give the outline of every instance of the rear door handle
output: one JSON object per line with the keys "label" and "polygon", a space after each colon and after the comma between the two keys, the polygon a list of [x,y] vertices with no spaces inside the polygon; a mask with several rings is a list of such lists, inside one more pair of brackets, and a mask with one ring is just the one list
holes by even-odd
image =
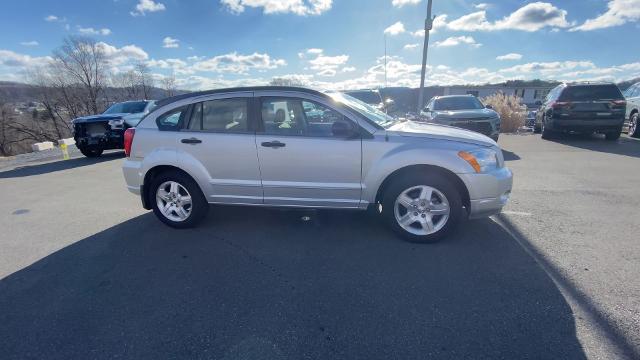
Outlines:
{"label": "rear door handle", "polygon": [[261,146],[265,147],[274,148],[281,148],[286,146],[286,144],[278,141],[273,141],[269,142],[263,142],[262,141]]}
{"label": "rear door handle", "polygon": [[193,145],[202,143],[203,142],[199,139],[195,138],[192,138],[188,139],[182,139],[181,142],[185,144],[191,144]]}

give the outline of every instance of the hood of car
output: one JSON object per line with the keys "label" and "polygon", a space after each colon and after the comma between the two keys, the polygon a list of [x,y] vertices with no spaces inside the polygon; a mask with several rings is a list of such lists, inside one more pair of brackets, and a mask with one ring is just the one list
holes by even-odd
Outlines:
{"label": "hood of car", "polygon": [[466,110],[444,111],[433,111],[432,114],[433,118],[439,120],[459,120],[457,119],[472,120],[477,119],[477,120],[497,118],[498,114],[494,110],[488,109],[476,109],[472,110]]}
{"label": "hood of car", "polygon": [[388,131],[403,136],[421,137],[439,139],[461,142],[490,147],[497,146],[497,143],[490,138],[482,134],[454,127],[443,125],[428,123],[422,123],[411,121],[407,121],[403,122],[399,122],[386,130]]}
{"label": "hood of car", "polygon": [[113,120],[124,119],[127,124],[132,127],[137,125],[143,116],[145,114],[139,113],[140,114],[118,113],[113,114],[103,114],[87,116],[78,118],[73,120],[74,124],[86,123],[99,122],[107,122]]}

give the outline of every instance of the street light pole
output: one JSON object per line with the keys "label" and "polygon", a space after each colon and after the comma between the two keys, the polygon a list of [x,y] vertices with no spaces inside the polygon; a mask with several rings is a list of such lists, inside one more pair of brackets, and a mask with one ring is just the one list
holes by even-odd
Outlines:
{"label": "street light pole", "polygon": [[423,108],[424,104],[424,89],[426,73],[426,69],[428,50],[430,34],[431,29],[432,31],[434,18],[432,18],[432,0],[428,0],[427,11],[427,17],[425,21],[425,34],[423,50],[422,66],[420,87],[419,94],[417,111],[418,115]]}

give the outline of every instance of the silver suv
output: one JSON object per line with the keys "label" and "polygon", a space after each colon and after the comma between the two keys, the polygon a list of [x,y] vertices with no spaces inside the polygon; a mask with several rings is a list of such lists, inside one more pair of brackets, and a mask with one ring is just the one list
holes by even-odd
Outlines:
{"label": "silver suv", "polygon": [[512,186],[512,173],[505,167],[501,150],[493,140],[478,133],[441,125],[418,123],[394,119],[375,108],[345,94],[290,87],[255,87],[217,90],[183,95],[160,101],[154,111],[145,117],[136,128],[127,130],[125,137],[126,160],[123,169],[128,189],[141,197],[144,208],[152,210],[163,223],[176,228],[192,227],[205,217],[210,204],[223,204],[278,207],[377,210],[397,233],[413,242],[435,242],[453,230],[463,216],[478,218],[499,213],[508,200]]}

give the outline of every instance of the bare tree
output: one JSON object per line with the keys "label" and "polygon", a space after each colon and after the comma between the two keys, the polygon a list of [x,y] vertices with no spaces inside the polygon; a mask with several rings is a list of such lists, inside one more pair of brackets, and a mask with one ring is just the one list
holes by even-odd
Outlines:
{"label": "bare tree", "polygon": [[86,98],[83,102],[85,107],[86,112],[96,114],[101,107],[99,103],[100,97],[104,89],[106,78],[106,71],[108,63],[104,50],[95,40],[83,37],[70,36],[64,40],[63,45],[53,52],[54,67],[57,71],[58,82],[66,86],[76,84],[86,91]]}
{"label": "bare tree", "polygon": [[164,91],[166,97],[170,97],[175,95],[176,93],[176,81],[175,74],[173,73],[169,76],[167,76],[161,79],[160,84],[161,82],[161,86]]}
{"label": "bare tree", "polygon": [[143,94],[144,99],[149,99],[151,95],[151,90],[154,85],[154,80],[150,72],[149,68],[147,64],[143,62],[139,62],[135,64],[135,71],[138,78],[138,83],[142,91],[142,96]]}
{"label": "bare tree", "polygon": [[300,79],[293,77],[275,77],[270,81],[269,85],[274,86],[304,86],[306,85],[304,81]]}

